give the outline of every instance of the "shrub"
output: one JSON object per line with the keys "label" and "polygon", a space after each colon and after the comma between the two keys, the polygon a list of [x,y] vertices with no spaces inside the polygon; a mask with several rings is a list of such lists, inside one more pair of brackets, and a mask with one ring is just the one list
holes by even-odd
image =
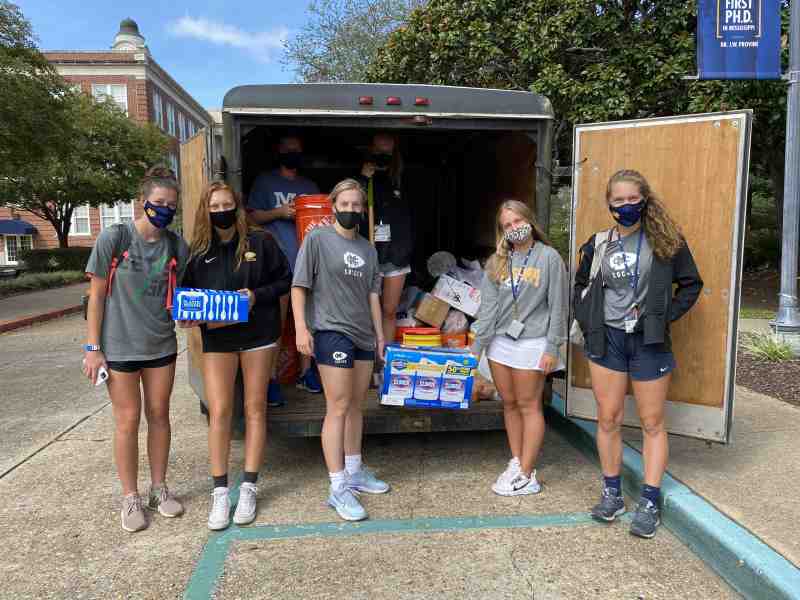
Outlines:
{"label": "shrub", "polygon": [[771,333],[761,333],[752,335],[744,345],[745,349],[751,354],[759,359],[772,362],[778,362],[791,360],[795,357],[791,346],[786,342],[777,336]]}
{"label": "shrub", "polygon": [[74,247],[72,248],[35,249],[23,252],[20,257],[25,264],[27,271],[31,273],[43,273],[61,271],[84,271],[90,255],[92,248],[88,247]]}
{"label": "shrub", "polygon": [[85,275],[82,269],[79,271],[64,271],[45,273],[31,273],[25,274],[13,279],[4,280],[0,280],[0,297],[32,291],[53,288],[80,282],[85,280]]}

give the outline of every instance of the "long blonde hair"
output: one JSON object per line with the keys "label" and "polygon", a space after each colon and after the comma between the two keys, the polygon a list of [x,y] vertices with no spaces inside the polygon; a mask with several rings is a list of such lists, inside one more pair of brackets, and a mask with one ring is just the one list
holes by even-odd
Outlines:
{"label": "long blonde hair", "polygon": [[247,216],[241,201],[241,197],[234,191],[232,187],[223,181],[214,181],[207,184],[202,194],[196,210],[193,235],[190,249],[192,257],[205,255],[209,251],[213,235],[213,226],[211,222],[209,207],[210,200],[213,194],[218,191],[228,191],[232,196],[236,206],[236,221],[235,225],[239,238],[236,253],[236,271],[240,266],[245,253],[249,249],[248,234],[251,228],[247,220]]}
{"label": "long blonde hair", "polygon": [[486,269],[491,279],[497,283],[503,280],[508,270],[508,261],[513,245],[505,239],[504,231],[500,222],[500,218],[504,210],[510,210],[520,216],[532,226],[532,233],[533,239],[546,245],[551,245],[544,232],[536,220],[532,210],[527,204],[514,199],[507,199],[502,202],[497,211],[495,220],[496,234],[496,250],[487,263]]}
{"label": "long blonde hair", "polygon": [[606,202],[610,201],[612,186],[616,183],[626,182],[637,185],[640,193],[646,203],[642,215],[642,227],[655,255],[660,259],[667,261],[671,260],[685,242],[679,226],[671,217],[662,201],[652,190],[649,184],[643,175],[636,170],[623,169],[613,174],[608,182],[606,192]]}

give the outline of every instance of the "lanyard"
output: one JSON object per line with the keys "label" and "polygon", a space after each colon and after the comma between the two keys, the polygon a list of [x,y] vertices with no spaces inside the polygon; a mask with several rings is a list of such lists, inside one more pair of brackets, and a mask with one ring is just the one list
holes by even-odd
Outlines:
{"label": "lanyard", "polygon": [[626,274],[630,279],[631,288],[632,288],[634,296],[634,305],[635,307],[636,296],[640,274],[639,269],[642,242],[644,235],[643,229],[640,227],[637,246],[635,266],[633,274],[630,272],[625,252],[624,243],[619,233],[619,229],[617,232],[620,244],[622,246],[623,260]]}
{"label": "lanyard", "polygon": [[522,268],[519,273],[516,283],[514,282],[513,267],[514,250],[512,249],[510,253],[509,263],[509,276],[512,292],[515,315],[518,315],[517,298],[518,300],[518,289],[521,284],[528,262],[535,244],[535,241],[527,253]]}

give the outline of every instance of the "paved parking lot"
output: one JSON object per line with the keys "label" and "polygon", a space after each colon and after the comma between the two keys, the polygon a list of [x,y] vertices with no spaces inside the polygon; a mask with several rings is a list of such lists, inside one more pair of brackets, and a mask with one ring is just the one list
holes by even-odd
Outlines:
{"label": "paved parking lot", "polygon": [[[84,322],[76,316],[0,336],[0,376],[3,382],[0,409],[0,494],[0,523],[8,549],[0,560],[4,578],[0,597],[17,598],[206,598],[596,598],[733,598],[738,596],[666,529],[651,542],[630,537],[626,521],[608,527],[592,522],[585,511],[597,499],[598,467],[551,430],[538,469],[545,490],[535,497],[500,498],[488,489],[507,459],[504,433],[414,434],[368,438],[364,459],[394,486],[389,495],[363,498],[371,520],[361,524],[343,524],[324,503],[328,482],[317,439],[271,438],[260,482],[259,516],[255,525],[211,535],[205,524],[210,498],[206,451],[206,424],[186,380],[186,358],[181,355],[173,401],[173,443],[169,481],[188,509],[183,517],[170,520],[156,516],[147,531],[131,535],[121,530],[118,517],[119,487],[114,474],[111,449],[112,419],[105,390],[90,387],[79,373]],[[242,444],[235,441],[231,475],[241,468]],[[141,492],[147,489],[145,456],[141,457]]]}

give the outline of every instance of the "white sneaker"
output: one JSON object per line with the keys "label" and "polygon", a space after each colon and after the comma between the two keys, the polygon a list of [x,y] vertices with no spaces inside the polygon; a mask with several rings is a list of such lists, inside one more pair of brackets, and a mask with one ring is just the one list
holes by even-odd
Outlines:
{"label": "white sneaker", "polygon": [[221,530],[227,528],[230,523],[230,506],[229,489],[226,487],[216,487],[212,494],[212,505],[208,520],[208,527],[212,530]]}
{"label": "white sneaker", "polygon": [[517,458],[510,459],[504,472],[500,474],[492,488],[496,487],[507,487],[508,485],[520,472],[521,467],[520,462]]}
{"label": "white sneaker", "polygon": [[541,487],[536,478],[536,473],[535,469],[529,478],[522,473],[518,473],[514,478],[505,485],[500,485],[496,483],[492,486],[492,490],[497,494],[503,496],[515,496],[536,494],[541,491]]}
{"label": "white sneaker", "polygon": [[256,484],[247,482],[243,482],[240,487],[240,493],[238,502],[235,511],[233,519],[234,523],[238,525],[243,525],[248,524],[254,521],[256,516],[256,503],[258,490]]}

